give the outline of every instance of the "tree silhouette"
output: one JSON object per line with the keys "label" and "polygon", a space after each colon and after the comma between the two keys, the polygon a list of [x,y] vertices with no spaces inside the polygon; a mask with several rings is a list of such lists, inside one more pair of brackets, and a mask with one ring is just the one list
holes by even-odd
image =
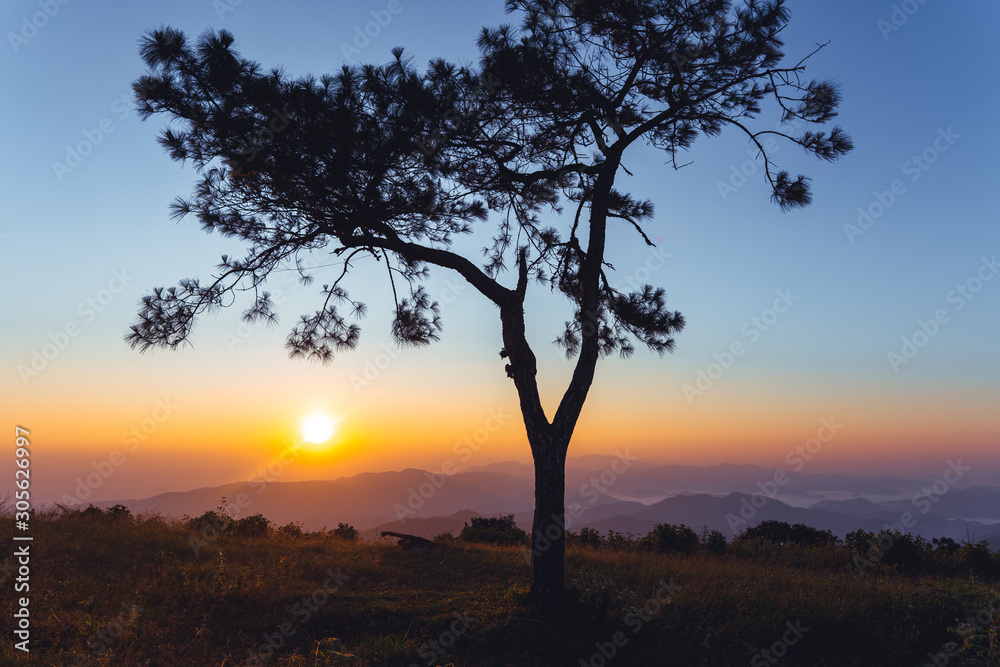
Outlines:
{"label": "tree silhouette", "polygon": [[[809,179],[778,170],[767,152],[777,136],[829,161],[851,150],[851,141],[838,126],[827,132],[797,129],[832,120],[841,96],[833,83],[803,79],[806,58],[783,68],[780,35],[790,16],[783,2],[704,0],[507,0],[507,10],[523,15],[520,27],[483,28],[478,41],[481,57],[476,65],[460,67],[438,59],[419,73],[399,48],[389,64],[342,68],[335,76],[293,78],[240,57],[228,31],[206,32],[194,43],[169,26],[149,32],[141,41],[141,54],[150,71],[133,84],[143,119],[160,112],[181,123],[165,130],[159,140],[174,160],[193,162],[201,177],[192,196],[171,205],[175,217],[194,213],[204,228],[247,242],[244,258],[223,257],[213,281],[185,280],[147,295],[126,341],[143,351],[153,346],[175,347],[187,340],[197,315],[228,304],[238,290],[255,293],[243,316],[248,322],[276,319],[265,281],[275,268],[294,263],[305,282],[315,277],[298,262],[303,253],[324,250],[339,262],[324,285],[319,310],[300,319],[286,339],[290,355],[329,361],[335,352],[356,347],[366,304],[354,299],[342,284],[359,257],[385,263],[395,298],[392,336],[400,345],[424,345],[439,338],[440,314],[422,284],[431,266],[455,271],[499,309],[507,374],[515,385],[535,467],[535,510],[532,534],[532,594],[542,604],[558,603],[564,591],[564,471],[567,448],[602,355],[632,355],[635,340],[661,355],[671,350],[685,319],[667,308],[664,289],[647,286],[627,293],[612,286],[605,251],[607,235],[634,232],[639,243],[653,246],[643,227],[653,218],[653,205],[614,187],[626,149],[642,141],[666,153],[673,164],[699,135],[715,136],[728,126],[742,131],[759,151],[772,198],[783,211],[810,203]],[[576,359],[571,381],[550,420],[542,406],[536,380],[536,358],[526,338],[524,302],[529,285],[539,283],[568,297],[574,312],[555,342]],[[476,233],[489,234],[482,264],[450,249],[455,236]],[[750,127],[766,101],[789,130]]]}

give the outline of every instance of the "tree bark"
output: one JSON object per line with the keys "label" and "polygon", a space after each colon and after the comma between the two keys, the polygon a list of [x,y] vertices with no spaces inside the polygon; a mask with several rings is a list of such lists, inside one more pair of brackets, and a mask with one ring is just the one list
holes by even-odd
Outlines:
{"label": "tree bark", "polygon": [[535,508],[533,517],[530,558],[532,573],[531,598],[542,610],[557,610],[565,601],[565,464],[569,443],[594,377],[599,353],[599,281],[604,252],[608,200],[621,154],[621,147],[615,147],[597,179],[591,213],[587,256],[581,268],[581,306],[582,342],[579,357],[570,382],[551,423],[547,419],[538,394],[536,359],[526,339],[523,307],[528,279],[526,256],[522,252],[518,258],[518,284],[501,304],[500,311],[506,356],[510,359],[508,374],[514,381],[534,462],[535,480]]}
{"label": "tree bark", "polygon": [[533,447],[535,475],[535,504],[531,540],[531,558],[532,574],[531,597],[538,606],[546,610],[558,608],[565,598],[565,464],[568,439],[560,443],[550,441],[547,446]]}

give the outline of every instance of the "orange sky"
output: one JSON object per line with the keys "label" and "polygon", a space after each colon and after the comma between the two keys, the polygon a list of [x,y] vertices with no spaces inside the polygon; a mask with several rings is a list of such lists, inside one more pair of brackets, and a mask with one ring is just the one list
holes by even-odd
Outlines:
{"label": "orange sky", "polygon": [[[530,460],[512,386],[491,358],[470,356],[467,363],[449,367],[435,366],[455,354],[444,345],[402,353],[370,384],[358,383],[371,356],[346,354],[329,366],[287,360],[279,348],[266,352],[256,368],[217,357],[210,364],[215,370],[192,381],[188,364],[204,353],[196,349],[141,356],[128,350],[129,366],[108,366],[103,375],[87,375],[70,360],[12,399],[20,424],[31,428],[40,497],[50,500],[79,487],[78,479],[120,461],[88,499],[128,498],[244,480],[267,469],[286,448],[300,440],[298,429],[304,416],[320,410],[338,418],[338,431],[325,451],[298,450],[275,478],[287,481],[338,477],[366,471],[418,467],[438,470],[449,461],[460,468],[509,459]],[[934,471],[954,454],[986,471],[998,469],[988,416],[992,408],[988,394],[966,391],[898,390],[891,396],[875,381],[863,387],[831,383],[806,391],[800,377],[775,375],[768,378],[734,374],[691,404],[679,390],[672,358],[603,362],[571,446],[571,454],[608,453],[625,446],[644,458],[662,463],[705,464],[732,462],[786,468],[785,455],[815,436],[824,419],[842,426],[808,464],[807,472],[848,471],[873,474],[916,474]],[[551,414],[555,389],[570,367],[555,360],[542,366],[547,406]],[[156,375],[155,389],[137,379],[138,368]],[[427,368],[435,368],[435,381],[427,381]]]}
{"label": "orange sky", "polygon": [[[569,453],[606,453],[625,446],[651,461],[696,464],[731,462],[783,467],[786,454],[815,435],[825,417],[845,424],[803,471],[934,475],[951,458],[1000,474],[1000,361],[995,340],[1000,324],[1000,279],[993,280],[1000,239],[991,175],[996,172],[998,86],[983,86],[972,62],[991,61],[993,20],[972,21],[943,3],[922,5],[921,14],[888,40],[876,28],[889,9],[870,3],[797,3],[784,38],[792,62],[830,41],[810,62],[809,77],[837,79],[845,95],[839,118],[857,148],[837,164],[823,164],[789,146],[776,153],[777,166],[812,178],[816,200],[806,209],[782,214],[771,202],[762,167],[740,132],[700,138],[674,171],[666,155],[649,147],[631,147],[615,185],[657,207],[646,232],[658,245],[656,255],[624,224],[609,229],[608,256],[612,281],[662,286],[687,321],[674,353],[662,359],[640,348],[631,361],[603,360]],[[370,306],[359,348],[324,366],[287,359],[283,341],[299,315],[313,313],[331,273],[318,272],[314,286],[300,286],[290,270],[271,277],[267,288],[282,292],[281,321],[274,329],[240,324],[243,301],[197,322],[191,348],[140,355],[122,342],[145,293],[188,277],[208,278],[222,254],[242,255],[242,245],[169,217],[169,201],[190,194],[198,174],[171,161],[155,140],[167,119],[142,122],[128,101],[131,82],[144,73],[135,43],[149,26],[172,24],[194,36],[218,21],[210,2],[96,4],[69,20],[54,20],[4,66],[5,82],[31,103],[7,105],[8,152],[19,157],[0,164],[6,223],[0,229],[5,291],[0,367],[6,373],[0,396],[6,421],[32,430],[32,490],[40,500],[56,499],[99,470],[114,469],[91,493],[94,499],[130,498],[248,479],[297,439],[301,418],[319,409],[341,419],[329,452],[302,452],[280,473],[283,480],[330,478],[370,471],[530,458],[511,383],[504,373],[497,310],[451,273],[432,271],[425,287],[442,305],[442,340],[426,349],[397,351],[389,340],[392,295],[383,266],[357,265],[348,288]],[[337,71],[346,58],[337,45],[371,20],[369,3],[317,3],[309,19],[244,2],[227,20],[241,53],[268,68],[281,65],[293,76]],[[389,61],[392,45],[403,45],[419,64],[437,58],[474,63],[480,28],[511,20],[500,3],[465,3],[441,12],[414,2],[404,21],[393,21],[352,64]],[[540,381],[550,415],[572,369],[551,342],[572,313],[566,300],[534,285],[526,304],[529,338],[539,359]],[[71,173],[53,173],[53,166],[103,124],[114,128]],[[511,415],[466,462],[454,446],[486,426],[493,410]],[[746,348],[700,396],[685,391],[736,343]],[[893,367],[887,359],[921,335],[924,341],[905,364]],[[966,35],[947,49],[927,49],[945,33]],[[476,262],[482,238],[471,237],[457,243]],[[34,376],[21,374],[44,348],[51,353]],[[878,213],[862,233],[844,231],[870,211]],[[906,190],[887,206],[879,202],[896,181]],[[0,456],[0,475],[13,480],[13,458]],[[788,309],[772,310],[779,293],[796,295]],[[780,114],[765,107],[759,125],[770,129]],[[568,229],[568,218],[546,212],[545,223]],[[311,266],[327,266],[336,259],[318,252]],[[935,159],[913,173],[915,155]],[[945,315],[927,336],[929,318]]]}

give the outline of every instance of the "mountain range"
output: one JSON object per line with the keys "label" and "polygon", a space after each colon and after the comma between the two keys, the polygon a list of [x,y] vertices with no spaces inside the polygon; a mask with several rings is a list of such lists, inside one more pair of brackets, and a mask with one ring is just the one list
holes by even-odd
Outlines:
{"label": "mountain range", "polygon": [[[566,470],[567,525],[571,531],[585,527],[644,535],[658,523],[685,524],[700,532],[703,527],[721,531],[730,539],[748,526],[767,520],[803,523],[842,536],[856,528],[876,532],[887,526],[931,538],[987,540],[993,549],[1000,549],[1000,486],[965,483],[961,466],[936,479],[791,472],[746,465],[682,466],[647,463],[620,451],[613,456],[592,455],[570,458]],[[297,521],[307,530],[331,529],[343,521],[372,536],[378,530],[392,530],[431,538],[442,532],[457,533],[471,517],[513,514],[520,527],[530,528],[533,504],[533,469],[530,464],[510,461],[471,468],[451,475],[416,469],[361,474],[326,481],[268,482],[257,480],[158,495],[149,498],[106,501],[98,505],[124,504],[135,513],[156,513],[166,517],[197,516],[224,503],[229,513],[239,517],[260,513],[279,525]]]}

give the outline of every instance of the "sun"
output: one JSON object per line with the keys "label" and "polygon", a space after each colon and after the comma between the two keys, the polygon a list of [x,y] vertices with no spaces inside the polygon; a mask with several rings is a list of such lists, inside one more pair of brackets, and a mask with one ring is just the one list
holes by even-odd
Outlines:
{"label": "sun", "polygon": [[325,443],[332,437],[336,429],[337,420],[330,416],[324,413],[314,413],[305,417],[301,423],[300,432],[305,443],[317,445]]}

